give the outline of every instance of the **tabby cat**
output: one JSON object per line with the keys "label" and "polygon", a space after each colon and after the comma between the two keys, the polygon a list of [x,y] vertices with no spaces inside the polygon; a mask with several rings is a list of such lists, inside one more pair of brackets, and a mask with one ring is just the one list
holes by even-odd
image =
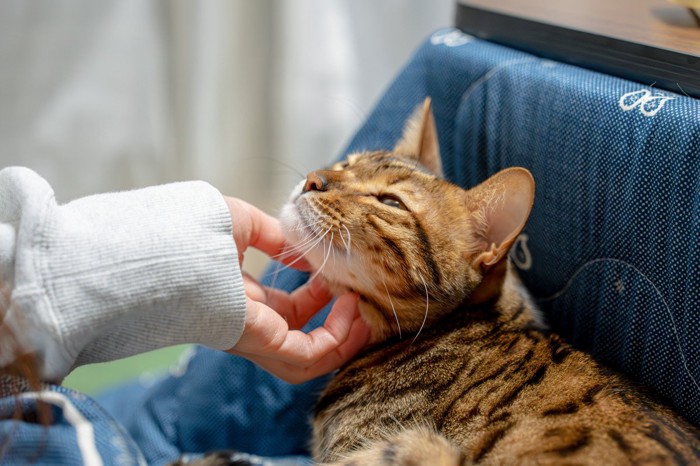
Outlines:
{"label": "tabby cat", "polygon": [[429,99],[407,124],[404,135],[393,151],[360,152],[326,170],[312,171],[294,193],[280,215],[291,243],[310,252],[305,256],[337,293],[350,290],[360,293],[360,313],[372,329],[374,345],[338,372],[317,403],[313,424],[314,460],[325,464],[360,465],[575,464],[700,464],[699,432],[669,410],[648,398],[630,383],[548,331],[508,261],[508,252],[526,223],[534,198],[534,180],[525,168],[505,169],[468,191],[442,179],[437,136]]}

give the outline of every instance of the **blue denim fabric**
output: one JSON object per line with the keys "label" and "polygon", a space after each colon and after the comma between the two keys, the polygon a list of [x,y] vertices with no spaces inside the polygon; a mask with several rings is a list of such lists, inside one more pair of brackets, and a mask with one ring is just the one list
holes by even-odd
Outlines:
{"label": "blue denim fabric", "polygon": [[[525,166],[535,175],[538,194],[530,220],[511,255],[553,328],[571,342],[643,384],[695,424],[700,425],[700,179],[700,102],[691,98],[536,57],[466,36],[452,29],[433,34],[400,73],[345,151],[391,148],[400,135],[404,121],[427,94],[432,97],[446,178],[467,188],[508,166]],[[246,361],[199,347],[181,370],[148,389],[134,387],[113,392],[102,399],[112,416],[106,416],[90,399],[76,399],[76,405],[96,422],[95,436],[116,436],[115,419],[125,427],[150,464],[161,464],[184,452],[202,452],[213,449],[231,448],[266,456],[307,455],[311,409],[325,378],[294,387],[278,381]],[[0,422],[0,433],[13,429],[14,445],[29,445],[43,438],[75,444],[75,435],[59,416],[56,426],[38,432],[31,423]],[[289,270],[278,273],[276,285],[289,291],[304,282],[305,275]],[[121,441],[123,457],[134,450],[127,435]],[[12,399],[0,405],[6,419]],[[35,464],[61,464],[60,460],[42,462]],[[107,455],[103,464],[113,464]]]}
{"label": "blue denim fabric", "polygon": [[[118,464],[125,466],[147,464],[137,445],[119,423],[115,422],[112,418],[98,403],[82,394],[59,387],[51,387],[38,395],[44,403],[44,409],[37,407],[36,394],[27,394],[21,397],[7,396],[0,398],[0,464],[11,466],[40,465],[96,465],[100,459],[104,465]],[[43,423],[41,414],[49,410],[51,422],[48,426]]]}

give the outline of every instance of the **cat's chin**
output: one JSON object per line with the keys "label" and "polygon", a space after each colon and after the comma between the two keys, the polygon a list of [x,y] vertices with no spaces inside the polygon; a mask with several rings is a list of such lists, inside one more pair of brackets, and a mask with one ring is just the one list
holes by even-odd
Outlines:
{"label": "cat's chin", "polygon": [[314,266],[317,267],[321,264],[315,264],[312,256],[316,256],[316,248],[307,249],[311,246],[309,239],[319,234],[307,226],[310,223],[304,220],[300,211],[295,202],[291,201],[285,204],[282,208],[279,216],[280,224],[286,240],[290,247],[290,251],[305,253],[304,258]]}
{"label": "cat's chin", "polygon": [[304,259],[311,265],[314,273],[320,270],[319,275],[326,280],[334,294],[340,294],[351,289],[352,285],[343,282],[343,264],[346,260],[344,251],[335,250],[335,244],[331,246],[334,250],[328,249],[328,241],[319,240],[316,246],[309,245],[309,238],[318,234],[307,227],[295,202],[291,199],[282,208],[279,218],[287,243],[291,246],[290,250],[303,254]]}
{"label": "cat's chin", "polygon": [[302,222],[294,202],[290,201],[283,206],[280,212],[279,218],[282,230],[287,241],[287,243],[293,246],[300,244],[303,235],[302,230]]}

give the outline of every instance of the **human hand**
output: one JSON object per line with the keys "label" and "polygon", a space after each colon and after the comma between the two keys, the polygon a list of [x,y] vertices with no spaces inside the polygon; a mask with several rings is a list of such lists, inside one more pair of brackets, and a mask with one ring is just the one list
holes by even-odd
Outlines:
{"label": "human hand", "polygon": [[[238,342],[229,352],[249,359],[277,377],[292,383],[301,383],[336,369],[348,360],[370,341],[369,330],[357,313],[357,296],[348,292],[337,300],[323,326],[315,329],[307,334],[300,330],[332,297],[320,280],[315,280],[290,293],[265,287],[244,273],[244,282],[247,299],[245,328]],[[234,239],[238,248],[239,262],[243,263],[245,250],[253,246],[271,256],[277,256],[283,252],[285,240],[278,221],[253,206],[238,199],[225,197],[232,218]],[[297,257],[289,256],[284,261],[303,269],[308,269],[308,264]]]}

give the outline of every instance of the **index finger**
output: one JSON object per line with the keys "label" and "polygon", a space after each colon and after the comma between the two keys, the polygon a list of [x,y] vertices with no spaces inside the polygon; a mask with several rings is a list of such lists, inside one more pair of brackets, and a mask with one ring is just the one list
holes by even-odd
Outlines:
{"label": "index finger", "polygon": [[285,264],[304,271],[310,270],[310,265],[303,258],[287,249],[289,245],[286,240],[285,236],[278,219],[266,213],[254,206],[244,201],[238,200],[240,204],[247,210],[251,223],[251,227],[249,239],[249,246],[255,247],[269,256]]}
{"label": "index finger", "polygon": [[278,219],[271,216],[248,203],[244,203],[251,218],[250,245],[262,251],[271,256],[279,255],[283,252],[286,241]]}

